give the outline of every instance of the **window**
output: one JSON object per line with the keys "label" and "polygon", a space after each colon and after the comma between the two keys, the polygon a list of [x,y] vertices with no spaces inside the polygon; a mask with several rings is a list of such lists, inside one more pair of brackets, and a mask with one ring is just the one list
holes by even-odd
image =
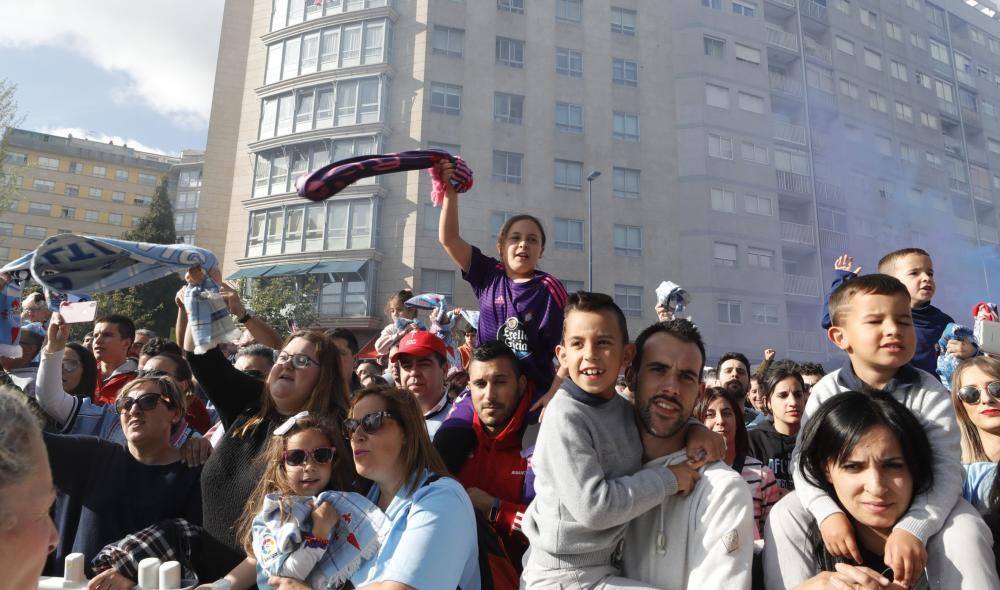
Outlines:
{"label": "window", "polygon": [[642,252],[641,235],[641,227],[637,226],[623,225],[614,225],[614,232],[615,254],[621,256],[631,256],[636,257],[641,256]]}
{"label": "window", "polygon": [[102,166],[98,166],[94,165],[92,169],[92,174],[94,177],[103,178],[105,177],[107,172],[106,167]]}
{"label": "window", "polygon": [[988,80],[990,77],[990,73],[989,69],[981,65],[977,65],[977,73],[978,77],[984,80]]}
{"label": "window", "polygon": [[747,17],[753,17],[756,10],[756,6],[752,4],[738,0],[732,0],[732,9],[733,13],[739,15]]}
{"label": "window", "polygon": [[558,130],[566,132],[582,133],[584,128],[583,115],[583,106],[581,105],[561,102],[557,102],[555,112],[555,125]]}
{"label": "window", "polygon": [[741,145],[741,157],[745,160],[764,165],[768,164],[768,149],[766,145],[743,141]]}
{"label": "window", "polygon": [[84,171],[84,167],[83,163],[75,161],[70,161],[69,163],[68,172],[74,174],[83,174]]}
{"label": "window", "polygon": [[733,300],[717,300],[717,307],[718,321],[722,324],[733,324],[735,325],[742,324],[741,313],[741,302]]}
{"label": "window", "polygon": [[576,23],[582,22],[582,0],[557,0],[556,5],[556,19],[561,22]]}
{"label": "window", "polygon": [[612,76],[614,84],[634,87],[638,85],[638,63],[634,61],[623,59],[613,58],[612,63]]}
{"label": "window", "polygon": [[932,58],[944,64],[950,64],[947,48],[942,44],[932,39],[929,42],[930,53]]}
{"label": "window", "polygon": [[65,186],[65,194],[68,196],[79,196],[79,192],[80,186],[66,183]]}
{"label": "window", "polygon": [[917,160],[917,155],[915,150],[910,145],[905,143],[900,143],[900,157],[905,161],[916,164]]}
{"label": "window", "polygon": [[702,6],[710,8],[716,10],[721,10],[721,0],[702,0]]}
{"label": "window", "polygon": [[859,96],[859,90],[857,85],[847,79],[841,78],[839,80],[839,86],[841,94],[856,100]]}
{"label": "window", "polygon": [[850,13],[850,0],[833,0],[833,4],[834,8],[844,14],[849,15]]}
{"label": "window", "polygon": [[932,82],[931,78],[927,75],[920,72],[916,72],[915,77],[918,84],[928,90],[932,89]]}
{"label": "window", "polygon": [[27,163],[27,155],[22,153],[14,152],[8,152],[4,163],[14,166],[25,166]]}
{"label": "window", "polygon": [[578,78],[582,78],[583,74],[583,61],[582,52],[575,50],[564,48],[556,48],[556,70],[558,74]]}
{"label": "window", "polygon": [[863,25],[874,30],[877,30],[877,25],[878,17],[877,13],[871,11],[860,7],[859,12],[860,20]]}
{"label": "window", "polygon": [[[122,225],[123,218],[122,214],[116,213],[109,213],[108,223],[114,225]],[[177,229],[189,229],[181,226],[182,225],[177,225]],[[196,214],[185,214],[193,216]]]}
{"label": "window", "polygon": [[996,117],[996,108],[993,102],[983,99],[981,99],[981,109],[984,114],[990,117]]}
{"label": "window", "polygon": [[567,280],[559,279],[567,293],[572,294],[584,290],[585,286],[584,282],[582,281]]}
{"label": "window", "polygon": [[886,35],[890,38],[899,42],[903,42],[903,34],[901,26],[893,22],[886,20],[885,25]]}
{"label": "window", "polygon": [[502,37],[496,37],[496,63],[517,68],[522,68],[524,63],[524,41]]}
{"label": "window", "polygon": [[746,194],[744,197],[744,202],[747,212],[755,215],[772,216],[772,202],[770,198],[760,196],[753,194]]}
{"label": "window", "polygon": [[619,112],[613,112],[613,135],[615,139],[630,142],[639,142],[639,116],[635,114]]}
{"label": "window", "polygon": [[90,222],[98,222],[99,216],[99,212],[92,210],[85,210],[85,221]]}
{"label": "window", "polygon": [[740,91],[738,94],[738,105],[741,110],[758,114],[763,114],[765,106],[763,97]]}
{"label": "window", "polygon": [[911,32],[910,35],[910,41],[913,46],[919,49],[924,50],[927,48],[925,39],[917,33]]}
{"label": "window", "polygon": [[613,172],[613,189],[615,197],[636,199],[640,197],[640,171],[636,169],[614,167]]}
{"label": "window", "polygon": [[887,100],[885,96],[875,91],[869,91],[869,106],[870,108],[879,112],[886,113],[887,111]]}
{"label": "window", "polygon": [[521,184],[522,164],[523,155],[518,153],[499,151],[493,151],[493,178],[498,182],[510,184]]}
{"label": "window", "polygon": [[849,40],[839,36],[835,36],[835,48],[839,51],[846,54],[853,56],[855,54],[854,47],[854,43]]}
{"label": "window", "polygon": [[331,202],[327,211],[327,232],[325,250],[345,250],[370,248],[373,244],[373,227],[376,227],[375,210],[372,199],[356,199]]}
{"label": "window", "polygon": [[876,70],[881,71],[882,69],[881,54],[877,53],[867,48],[865,48],[864,56],[865,64],[869,67]]}
{"label": "window", "polygon": [[127,170],[119,169],[115,169],[115,180],[122,182],[128,182],[129,174]]}
{"label": "window", "polygon": [[13,224],[8,222],[0,222],[0,236],[13,236]]}
{"label": "window", "polygon": [[61,207],[61,217],[67,219],[75,219],[75,208],[71,207]]}
{"label": "window", "polygon": [[759,324],[768,324],[773,325],[778,323],[778,307],[776,304],[756,303],[752,303],[752,322]]}
{"label": "window", "polygon": [[708,134],[708,150],[709,156],[719,158],[733,160],[733,147],[731,138],[715,134]]}
{"label": "window", "polygon": [[1000,40],[989,36],[988,41],[988,45],[991,52],[995,54],[1000,54]]}
{"label": "window", "polygon": [[432,53],[442,55],[449,57],[462,58],[464,53],[464,30],[445,26],[435,25],[433,30],[432,45]]}
{"label": "window", "polygon": [[903,103],[897,100],[895,104],[896,114],[897,118],[906,122],[911,123],[913,122],[913,113],[912,108],[910,105]]}
{"label": "window", "polygon": [[427,204],[425,203],[422,208],[422,233],[424,237],[432,237],[436,238],[438,234],[438,229],[440,217],[440,208],[435,207],[431,204]]}
{"label": "window", "polygon": [[515,124],[522,124],[524,97],[517,95],[496,92],[494,95],[494,117],[496,121],[501,122]]}
{"label": "window", "polygon": [[579,220],[556,218],[555,223],[555,247],[558,249],[583,250],[584,243],[583,234],[583,221]]}
{"label": "window", "polygon": [[99,188],[91,187],[88,193],[88,197],[92,199],[99,200],[103,197],[103,191]]}
{"label": "window", "polygon": [[52,204],[47,204],[31,202],[29,205],[28,214],[50,216],[51,214]]}
{"label": "window", "polygon": [[724,59],[725,51],[725,40],[707,35],[704,35],[703,39],[705,55],[720,59]]}
{"label": "window", "polygon": [[832,73],[828,70],[809,65],[806,71],[806,81],[809,86],[821,91],[834,94]]}
{"label": "window", "polygon": [[781,149],[774,149],[774,159],[776,170],[804,175],[809,175],[809,167],[808,160],[805,153],[801,152]]}
{"label": "window", "polygon": [[138,173],[138,183],[144,185],[155,186],[158,181],[158,177],[153,175]]}
{"label": "window", "polygon": [[462,100],[462,87],[460,86],[431,82],[431,111],[434,112],[452,115],[457,115],[461,114]]}
{"label": "window", "polygon": [[39,157],[38,162],[38,167],[43,169],[56,170],[59,168],[59,160],[54,158],[44,157]]}
{"label": "window", "polygon": [[729,109],[729,88],[712,84],[706,84],[706,104],[718,108]]}
{"label": "window", "polygon": [[890,71],[892,78],[896,79],[903,82],[908,82],[908,74],[906,66],[898,61],[892,60],[890,64]]}
{"label": "window", "polygon": [[637,13],[635,11],[617,7],[611,7],[611,32],[634,36],[636,32]]}
{"label": "window", "polygon": [[499,235],[501,229],[504,224],[509,218],[513,217],[516,213],[508,211],[492,211],[490,219],[490,226],[491,240],[496,241]]}
{"label": "window", "polygon": [[[942,166],[942,161],[939,155],[928,150],[925,154],[925,158],[928,163],[938,167]],[[996,153],[1000,153],[1000,145],[998,143]]]}
{"label": "window", "polygon": [[734,267],[737,265],[737,246],[733,244],[714,242],[713,247],[713,255],[714,263],[720,265]]}
{"label": "window", "polygon": [[[180,210],[187,209],[196,209],[198,206],[200,195],[200,191],[181,191],[177,193],[176,199],[175,208]],[[124,198],[124,193],[121,193],[123,200]]]}
{"label": "window", "polygon": [[196,187],[200,187],[202,183],[202,172],[198,169],[194,169],[192,170],[184,170],[180,172],[178,180],[179,186],[183,188]]}
{"label": "window", "polygon": [[876,134],[875,137],[875,148],[878,153],[884,156],[892,156],[892,140],[888,137]]}
{"label": "window", "polygon": [[749,247],[747,250],[747,257],[748,265],[761,268],[770,269],[774,267],[773,261],[774,259],[774,251],[772,250]]}
{"label": "window", "polygon": [[40,179],[34,179],[32,185],[32,190],[39,192],[53,192],[56,184],[52,181]]}
{"label": "window", "polygon": [[24,237],[34,239],[45,239],[47,236],[47,229],[43,227],[39,226],[29,225],[24,225]]}
{"label": "window", "polygon": [[744,45],[739,43],[735,43],[735,54],[737,61],[759,65],[761,62],[761,52],[759,49]]}
{"label": "window", "polygon": [[710,188],[710,195],[711,208],[716,211],[731,213],[735,213],[735,192],[718,188]]}
{"label": "window", "polygon": [[554,177],[554,184],[557,189],[578,191],[582,190],[583,166],[582,162],[562,160],[556,159],[554,168],[555,172]]}
{"label": "window", "polygon": [[626,317],[642,317],[642,286],[624,285],[616,284],[614,296],[615,302],[621,309]]}
{"label": "window", "polygon": [[987,147],[989,151],[993,153],[1000,154],[1000,141],[993,138],[987,138]]}
{"label": "window", "polygon": [[451,297],[454,292],[454,271],[448,270],[426,269],[421,269],[420,291],[426,293],[437,293]]}
{"label": "window", "polygon": [[524,14],[525,10],[524,4],[525,0],[497,0],[497,9],[503,11],[518,14]]}

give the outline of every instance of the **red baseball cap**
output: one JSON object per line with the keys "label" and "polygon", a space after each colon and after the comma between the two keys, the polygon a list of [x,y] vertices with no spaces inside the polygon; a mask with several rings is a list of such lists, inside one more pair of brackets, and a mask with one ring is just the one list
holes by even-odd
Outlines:
{"label": "red baseball cap", "polygon": [[415,330],[405,335],[399,343],[397,350],[390,359],[391,362],[396,362],[399,356],[404,354],[416,357],[424,357],[429,356],[433,353],[437,353],[447,360],[447,349],[443,340],[437,336],[425,330]]}

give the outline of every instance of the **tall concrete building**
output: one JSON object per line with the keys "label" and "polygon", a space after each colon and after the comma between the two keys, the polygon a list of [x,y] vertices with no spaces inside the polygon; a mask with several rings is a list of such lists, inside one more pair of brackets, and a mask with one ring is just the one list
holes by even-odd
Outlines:
{"label": "tall concrete building", "polygon": [[[204,159],[205,155],[204,150],[184,150],[178,161],[171,169],[168,178],[168,190],[172,197],[175,220],[175,229],[178,241],[207,248],[214,252],[222,250],[224,240],[212,235],[203,229],[199,232],[199,218],[205,219],[205,215],[199,216]],[[209,242],[215,241],[214,248]]]}
{"label": "tall concrete building", "polygon": [[917,0],[869,1],[759,0],[646,1],[628,0],[258,0],[226,4],[217,79],[204,182],[231,189],[224,274],[239,277],[315,275],[323,285],[317,301],[324,322],[371,335],[384,324],[383,301],[402,286],[452,295],[457,305],[475,306],[473,294],[436,241],[438,210],[431,206],[427,173],[397,174],[354,185],[324,203],[307,203],[294,195],[294,178],[327,162],[354,155],[437,146],[462,155],[476,172],[476,188],[460,197],[462,236],[491,253],[498,229],[509,215],[523,211],[541,217],[549,237],[541,265],[573,290],[587,287],[614,294],[635,332],[654,319],[655,286],[669,278],[693,294],[690,312],[706,337],[710,359],[735,348],[751,355],[769,345],[802,360],[827,360],[831,352],[818,325],[833,259],[848,250],[870,270],[887,249],[914,244],[932,250],[941,272],[945,309],[958,315],[968,302],[989,296],[983,246],[998,242],[992,189],[1000,186],[1000,162],[993,176],[986,154],[1000,152],[1000,132],[993,108],[1000,96],[1000,25],[973,8],[953,1],[947,9]]}
{"label": "tall concrete building", "polygon": [[13,205],[0,216],[0,263],[4,263],[34,249],[47,237],[61,233],[80,233],[111,237],[118,237],[133,226],[145,212],[160,181],[167,176],[178,158],[138,151],[125,145],[113,145],[79,138],[57,136],[19,129],[10,129],[7,136],[8,148],[3,172],[14,179]]}

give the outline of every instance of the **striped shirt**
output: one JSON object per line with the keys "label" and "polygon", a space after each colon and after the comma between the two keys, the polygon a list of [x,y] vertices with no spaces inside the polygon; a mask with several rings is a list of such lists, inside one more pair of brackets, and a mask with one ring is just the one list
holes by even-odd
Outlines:
{"label": "striped shirt", "polygon": [[753,501],[755,540],[761,540],[765,522],[771,508],[783,495],[781,490],[772,471],[758,460],[750,456],[745,456],[741,476],[750,488]]}

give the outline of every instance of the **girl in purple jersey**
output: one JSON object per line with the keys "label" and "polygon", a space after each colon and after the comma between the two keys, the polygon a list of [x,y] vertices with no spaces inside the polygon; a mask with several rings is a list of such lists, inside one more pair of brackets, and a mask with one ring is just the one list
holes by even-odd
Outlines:
{"label": "girl in purple jersey", "polygon": [[[448,182],[454,165],[443,161],[438,164],[447,189],[443,202],[439,225],[439,240],[447,253],[463,272],[463,277],[472,287],[479,301],[480,314],[477,346],[495,339],[505,343],[515,352],[531,385],[534,402],[533,410],[543,406],[561,381],[554,367],[555,349],[562,336],[563,312],[568,296],[563,286],[555,277],[537,269],[537,265],[544,252],[546,234],[538,219],[530,215],[516,215],[507,220],[499,232],[496,248],[500,260],[488,256],[462,238],[459,230],[457,194]],[[472,403],[459,404],[443,427],[457,420],[471,424]]]}

